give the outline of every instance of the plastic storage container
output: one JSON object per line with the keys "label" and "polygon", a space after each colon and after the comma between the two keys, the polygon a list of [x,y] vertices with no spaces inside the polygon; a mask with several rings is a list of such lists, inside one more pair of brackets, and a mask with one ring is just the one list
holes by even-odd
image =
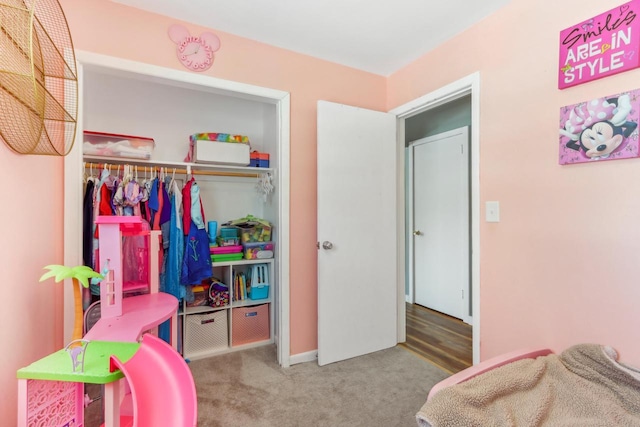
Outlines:
{"label": "plastic storage container", "polygon": [[220,246],[214,247],[210,246],[211,259],[213,262],[228,261],[239,260],[243,258],[243,246],[239,245],[231,245],[229,246]]}
{"label": "plastic storage container", "polygon": [[260,305],[247,307],[241,307],[232,309],[232,346],[237,346],[270,339],[269,318],[269,303]]}
{"label": "plastic storage container", "polygon": [[83,154],[90,156],[116,157],[149,160],[155,147],[155,142],[152,138],[136,136],[88,131],[84,131]]}
{"label": "plastic storage container", "polygon": [[226,262],[240,260],[244,257],[242,251],[237,253],[215,254],[211,254],[211,261],[214,262]]}
{"label": "plastic storage container", "polygon": [[210,284],[193,285],[191,289],[192,289],[194,300],[186,303],[187,307],[206,306],[210,305],[209,293]]}
{"label": "plastic storage container", "polygon": [[256,264],[251,267],[251,285],[249,289],[249,298],[254,300],[265,299],[269,297],[269,281],[270,283],[268,265],[266,264]]}
{"label": "plastic storage container", "polygon": [[253,300],[258,300],[265,299],[269,298],[269,286],[267,283],[266,285],[252,286],[249,293],[249,298]]}
{"label": "plastic storage container", "polygon": [[220,234],[217,238],[217,244],[220,246],[235,246],[240,244],[239,233],[239,229],[236,227],[224,227],[220,229]]}
{"label": "plastic storage container", "polygon": [[271,238],[271,227],[260,223],[253,224],[239,225],[241,239],[242,243],[257,242],[270,242]]}
{"label": "plastic storage container", "polygon": [[241,245],[231,245],[229,246],[223,246],[211,247],[210,245],[210,253],[218,255],[219,254],[238,253],[243,251],[243,246]]}
{"label": "plastic storage container", "polygon": [[250,242],[267,242],[271,241],[271,222],[255,217],[252,215],[248,215],[245,217],[231,221],[226,225],[234,226],[239,229],[240,236],[243,243]]}
{"label": "plastic storage container", "polygon": [[244,259],[268,259],[274,257],[274,246],[273,242],[255,242],[253,243],[243,243],[244,253]]}

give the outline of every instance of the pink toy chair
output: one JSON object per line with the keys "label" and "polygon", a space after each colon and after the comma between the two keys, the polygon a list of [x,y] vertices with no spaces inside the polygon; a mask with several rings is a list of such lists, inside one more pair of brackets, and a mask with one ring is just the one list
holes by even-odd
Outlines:
{"label": "pink toy chair", "polygon": [[133,411],[133,417],[121,417],[121,426],[146,427],[171,426],[189,427],[197,425],[197,399],[195,385],[190,369],[180,354],[164,341],[150,334],[144,334],[140,348],[127,362],[123,363],[115,356],[111,356],[111,370],[120,369],[128,382],[131,392]]}

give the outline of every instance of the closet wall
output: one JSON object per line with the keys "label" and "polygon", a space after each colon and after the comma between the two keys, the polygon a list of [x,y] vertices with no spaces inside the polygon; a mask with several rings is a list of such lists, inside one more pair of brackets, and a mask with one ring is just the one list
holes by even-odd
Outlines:
{"label": "closet wall", "polygon": [[[171,81],[151,81],[132,74],[113,75],[96,69],[84,72],[83,115],[83,128],[87,130],[150,137],[155,140],[156,146],[151,161],[172,162],[181,163],[188,151],[189,135],[201,132],[218,132],[247,135],[250,139],[252,149],[271,153],[271,167],[277,168],[277,158],[276,109],[275,105],[241,99],[206,91],[182,87]],[[221,222],[252,214],[274,222],[277,218],[277,192],[265,202],[256,191],[255,180],[249,178],[215,177],[195,175],[201,189],[206,219]]]}

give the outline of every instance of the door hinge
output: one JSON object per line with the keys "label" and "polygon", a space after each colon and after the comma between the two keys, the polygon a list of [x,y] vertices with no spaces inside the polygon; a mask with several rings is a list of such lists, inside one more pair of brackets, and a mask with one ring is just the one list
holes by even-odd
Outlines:
{"label": "door hinge", "polygon": [[319,251],[320,247],[320,242],[318,242],[320,241],[316,242],[316,246]]}

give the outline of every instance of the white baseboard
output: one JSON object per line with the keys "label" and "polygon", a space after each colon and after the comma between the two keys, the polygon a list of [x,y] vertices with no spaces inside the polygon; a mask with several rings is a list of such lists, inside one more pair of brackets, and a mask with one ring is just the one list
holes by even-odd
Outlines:
{"label": "white baseboard", "polygon": [[317,350],[313,350],[308,352],[296,354],[290,356],[290,365],[293,365],[301,363],[309,362],[313,362],[317,361]]}
{"label": "white baseboard", "polygon": [[412,299],[410,295],[405,295],[405,301],[408,303],[412,303]]}

